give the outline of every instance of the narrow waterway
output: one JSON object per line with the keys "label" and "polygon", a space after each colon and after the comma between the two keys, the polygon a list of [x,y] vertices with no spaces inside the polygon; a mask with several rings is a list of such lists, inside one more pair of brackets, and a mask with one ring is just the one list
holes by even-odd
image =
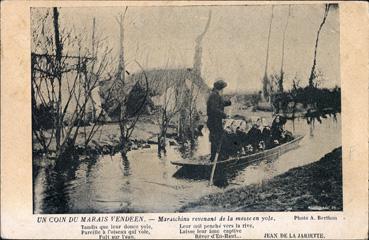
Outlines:
{"label": "narrow waterway", "polygon": [[[55,168],[55,163],[49,159],[35,159],[33,169],[34,213],[88,213],[101,212],[105,213],[114,212],[173,212],[186,203],[193,201],[206,194],[222,191],[236,186],[258,183],[285,172],[292,168],[302,166],[318,160],[333,149],[341,145],[341,121],[339,115],[336,121],[331,118],[323,119],[321,124],[317,122],[313,125],[308,125],[305,120],[288,121],[285,128],[296,134],[301,134],[305,135],[298,148],[283,155],[274,161],[270,162],[263,161],[249,166],[230,175],[222,185],[209,187],[206,179],[179,178],[174,176],[178,168],[170,163],[171,160],[182,158],[177,146],[169,146],[166,156],[158,157],[156,146],[151,144],[151,148],[132,151],[128,154],[128,160],[123,160],[121,154],[92,157],[82,157],[75,163],[63,169]],[[198,139],[198,149],[194,154],[201,155],[209,152],[208,134],[205,128],[204,135]]]}

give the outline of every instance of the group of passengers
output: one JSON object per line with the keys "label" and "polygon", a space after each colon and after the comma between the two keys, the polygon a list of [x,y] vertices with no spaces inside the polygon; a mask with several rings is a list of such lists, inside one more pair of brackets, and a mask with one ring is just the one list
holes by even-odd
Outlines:
{"label": "group of passengers", "polygon": [[[284,124],[286,123],[286,119],[281,116],[277,115],[272,122],[271,126],[265,125],[263,119],[259,118],[249,131],[245,135],[247,142],[253,148],[248,150],[254,151],[268,149],[285,142],[288,141],[288,137],[291,135],[286,131],[284,129]],[[242,136],[243,135],[241,132],[237,132]]]}
{"label": "group of passengers", "polygon": [[291,140],[293,134],[283,129],[286,122],[285,118],[279,115],[277,115],[270,126],[264,124],[264,118],[258,118],[257,120],[248,131],[242,126],[242,121],[236,128],[234,132],[229,125],[225,130],[225,137],[223,141],[222,151],[222,155],[231,156],[237,154],[255,153],[255,152],[271,148],[284,143]]}

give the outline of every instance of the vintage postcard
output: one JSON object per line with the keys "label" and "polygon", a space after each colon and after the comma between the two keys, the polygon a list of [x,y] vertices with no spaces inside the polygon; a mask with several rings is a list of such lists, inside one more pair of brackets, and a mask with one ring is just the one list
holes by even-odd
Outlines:
{"label": "vintage postcard", "polygon": [[323,2],[202,2],[190,1],[169,2],[71,1],[4,1],[1,11],[1,237],[7,239],[27,238],[70,239],[364,239],[368,237],[368,8],[365,3]]}

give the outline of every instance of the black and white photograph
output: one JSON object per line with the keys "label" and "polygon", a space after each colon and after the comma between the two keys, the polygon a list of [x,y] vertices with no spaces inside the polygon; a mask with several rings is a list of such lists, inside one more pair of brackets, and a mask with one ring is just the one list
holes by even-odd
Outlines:
{"label": "black and white photograph", "polygon": [[122,213],[241,212],[276,212],[343,211],[341,97],[340,42],[340,7],[337,3],[289,4],[281,4],[224,6],[216,5],[156,6],[30,7],[30,80],[32,128],[32,186],[33,214]]}

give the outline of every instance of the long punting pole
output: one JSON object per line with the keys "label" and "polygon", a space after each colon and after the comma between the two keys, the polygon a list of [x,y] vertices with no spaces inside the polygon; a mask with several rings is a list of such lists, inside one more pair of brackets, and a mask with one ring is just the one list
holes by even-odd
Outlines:
{"label": "long punting pole", "polygon": [[218,159],[220,155],[220,152],[223,140],[225,133],[224,127],[223,126],[223,130],[220,141],[216,154],[214,161],[214,164],[213,164],[211,173],[209,182],[209,186],[212,186],[213,184],[213,180],[214,176],[217,163]]}

